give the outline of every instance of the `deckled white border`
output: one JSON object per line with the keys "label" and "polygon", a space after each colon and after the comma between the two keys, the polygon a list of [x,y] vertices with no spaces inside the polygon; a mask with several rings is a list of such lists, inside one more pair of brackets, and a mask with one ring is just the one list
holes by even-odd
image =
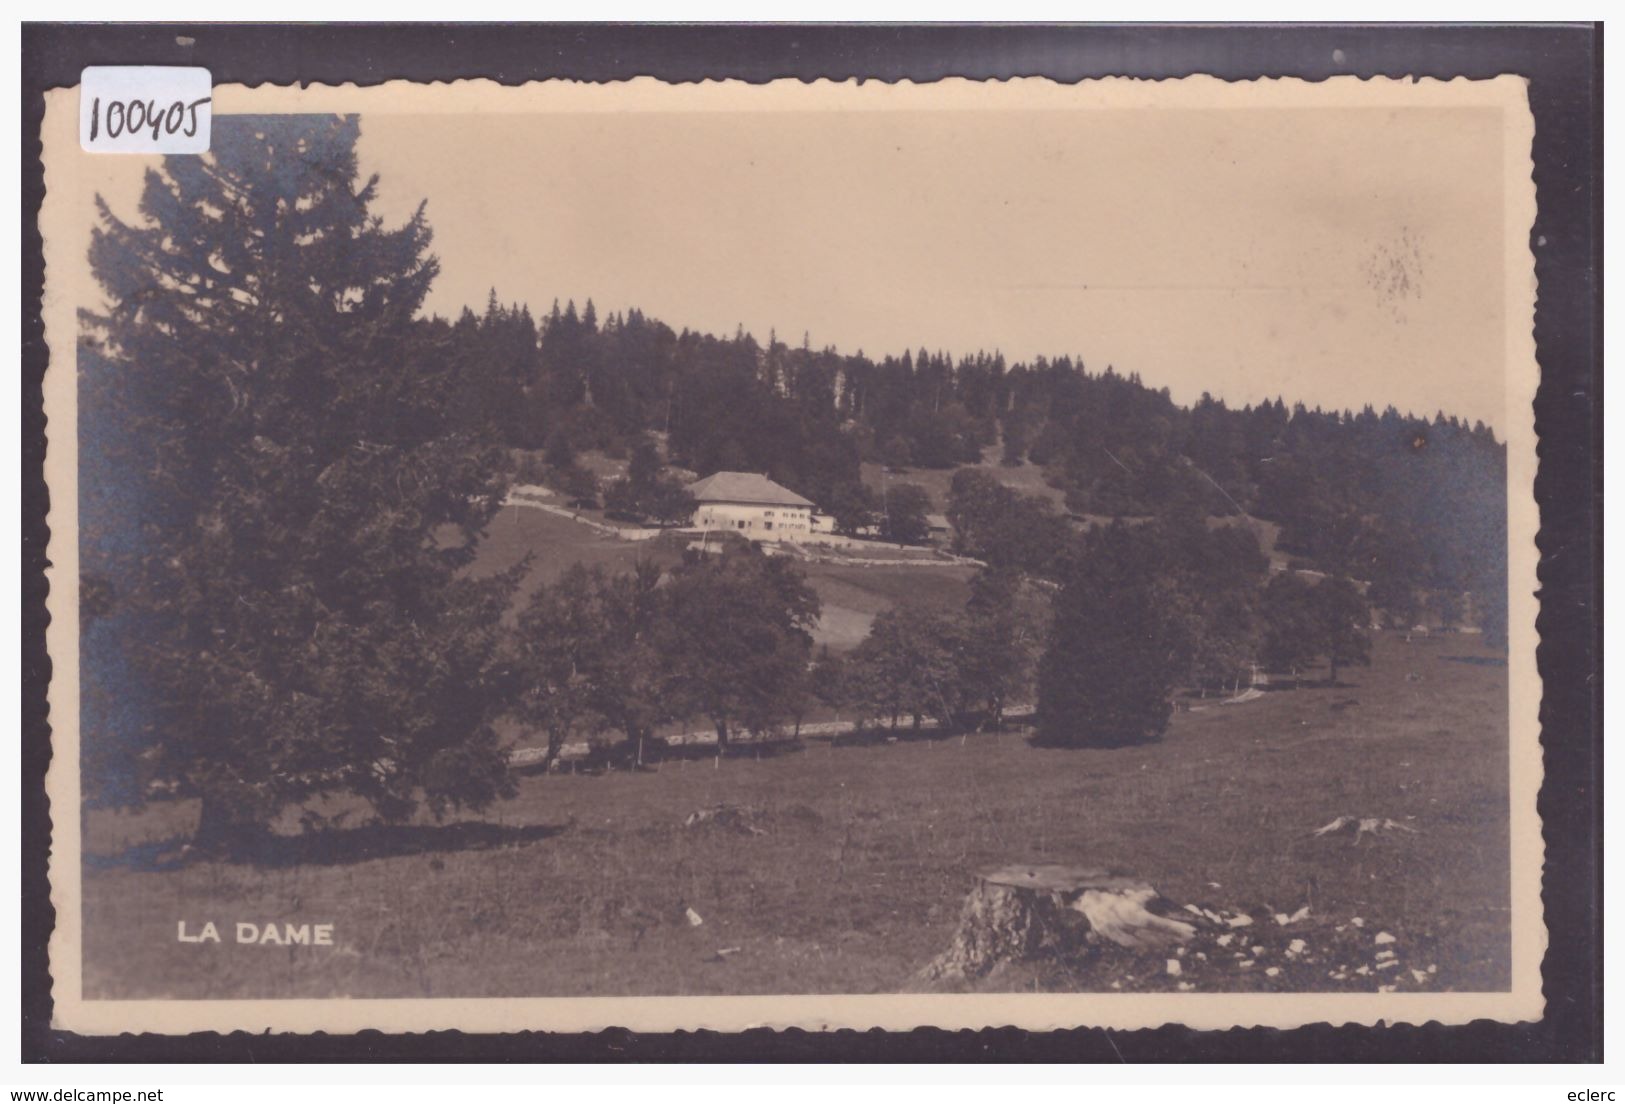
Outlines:
{"label": "deckled white border", "polygon": [[1538,721],[1540,685],[1535,666],[1538,515],[1533,495],[1536,454],[1532,404],[1539,377],[1533,337],[1534,264],[1527,237],[1536,212],[1532,172],[1533,122],[1523,78],[1504,76],[1491,81],[1334,78],[1317,84],[1289,78],[1230,83],[1206,76],[1159,82],[1118,78],[1063,85],[1039,77],[989,83],[952,79],[932,84],[780,80],[764,86],[722,81],[670,86],[649,78],[610,84],[547,81],[508,89],[490,81],[420,84],[398,81],[379,86],[221,86],[214,91],[217,113],[349,112],[394,114],[709,111],[1043,110],[1385,107],[1496,107],[1504,114],[1509,537],[1510,828],[1512,841],[1512,990],[1502,994],[1044,994],[227,1001],[86,1001],[80,988],[78,577],[75,350],[77,297],[65,291],[89,279],[85,257],[63,254],[64,229],[89,217],[88,199],[77,185],[77,90],[53,90],[42,129],[46,190],[41,216],[47,272],[44,302],[47,342],[54,354],[45,381],[51,526],[47,645],[54,664],[49,697],[55,751],[47,780],[54,822],[50,874],[57,924],[50,942],[55,1026],[81,1033],[247,1031],[595,1030],[615,1026],[641,1031],[799,1027],[811,1029],[1015,1026],[1035,1030],[1080,1026],[1132,1029],[1178,1023],[1197,1029],[1264,1026],[1533,1020],[1543,1013],[1540,967],[1547,941],[1539,895],[1544,848],[1536,805],[1542,771]]}

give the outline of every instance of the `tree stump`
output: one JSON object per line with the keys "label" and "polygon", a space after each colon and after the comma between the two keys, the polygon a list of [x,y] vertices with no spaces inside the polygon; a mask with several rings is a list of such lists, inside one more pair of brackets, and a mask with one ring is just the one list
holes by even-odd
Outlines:
{"label": "tree stump", "polygon": [[1160,916],[1148,907],[1159,899],[1154,887],[1142,881],[1097,869],[1054,864],[1011,865],[980,874],[964,905],[958,930],[949,948],[925,967],[920,976],[923,981],[975,980],[1005,962],[1093,955],[1106,945],[1137,949],[1181,943],[1195,935],[1195,924]]}

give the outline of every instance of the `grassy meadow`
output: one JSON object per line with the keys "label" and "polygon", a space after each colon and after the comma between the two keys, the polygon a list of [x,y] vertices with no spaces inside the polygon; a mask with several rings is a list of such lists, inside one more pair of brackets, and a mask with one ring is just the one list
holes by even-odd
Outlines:
{"label": "grassy meadow", "polygon": [[[1409,644],[1386,633],[1375,640],[1373,667],[1345,672],[1341,685],[1275,690],[1243,705],[1192,701],[1159,744],[1107,750],[1036,750],[1016,731],[981,736],[821,741],[601,774],[527,776],[515,798],[461,823],[300,833],[290,813],[281,847],[257,863],[165,862],[197,816],[190,802],[158,803],[139,813],[89,812],[85,818],[84,987],[88,998],[438,997],[899,991],[950,941],[975,872],[1014,861],[1048,861],[1108,866],[1149,879],[1172,904],[1252,916],[1253,925],[1195,943],[1177,982],[1156,957],[1113,951],[1086,965],[1001,971],[977,984],[986,989],[1374,990],[1382,983],[1452,990],[1495,990],[1509,985],[1506,669],[1465,635]],[[333,946],[235,945],[235,922],[333,924]],[[1389,818],[1412,829],[1361,839],[1312,832],[1340,815]],[[195,932],[212,919],[224,937],[220,944],[178,943],[178,922]],[[737,811],[686,827],[690,814],[726,803]],[[1384,967],[1373,933],[1390,934],[1395,967]],[[1270,917],[1307,907],[1308,915],[1284,928]]]}
{"label": "grassy meadow", "polygon": [[600,532],[562,516],[527,506],[505,505],[491,522],[471,570],[478,575],[493,574],[510,568],[533,553],[518,599],[522,601],[540,585],[556,582],[572,565],[599,566],[610,572],[630,571],[638,559],[653,557],[668,565],[677,563],[681,553],[668,543],[626,541]]}

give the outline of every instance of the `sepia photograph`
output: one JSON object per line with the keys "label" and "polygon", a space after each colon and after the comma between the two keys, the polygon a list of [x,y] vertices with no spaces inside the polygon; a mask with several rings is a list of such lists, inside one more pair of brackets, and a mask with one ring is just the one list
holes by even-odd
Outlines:
{"label": "sepia photograph", "polygon": [[[1222,81],[1171,81],[447,83],[214,87],[203,152],[103,154],[87,144],[77,89],[48,92],[44,127],[52,766],[51,969],[58,1025],[76,1031],[850,1027],[1234,1026],[1541,1018],[1540,684],[1535,667],[1533,121],[1523,80]],[[95,124],[163,132],[160,108],[95,100]]]}

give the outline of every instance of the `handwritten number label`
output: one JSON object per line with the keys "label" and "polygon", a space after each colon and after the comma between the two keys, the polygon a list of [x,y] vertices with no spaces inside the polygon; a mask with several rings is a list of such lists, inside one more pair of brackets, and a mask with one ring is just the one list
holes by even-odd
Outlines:
{"label": "handwritten number label", "polygon": [[213,84],[207,69],[191,67],[118,66],[84,68],[80,85],[80,130],[82,150],[98,153],[197,154],[209,150]]}
{"label": "handwritten number label", "polygon": [[[133,133],[150,127],[153,141],[157,142],[163,137],[179,134],[186,138],[194,138],[200,131],[198,108],[210,103],[210,97],[203,97],[188,104],[178,100],[170,102],[167,109],[155,101],[132,100],[127,102],[115,100],[107,105],[106,128],[108,140],[116,140],[126,132]],[[92,100],[89,139],[93,144],[101,134],[101,99],[95,96]]]}

